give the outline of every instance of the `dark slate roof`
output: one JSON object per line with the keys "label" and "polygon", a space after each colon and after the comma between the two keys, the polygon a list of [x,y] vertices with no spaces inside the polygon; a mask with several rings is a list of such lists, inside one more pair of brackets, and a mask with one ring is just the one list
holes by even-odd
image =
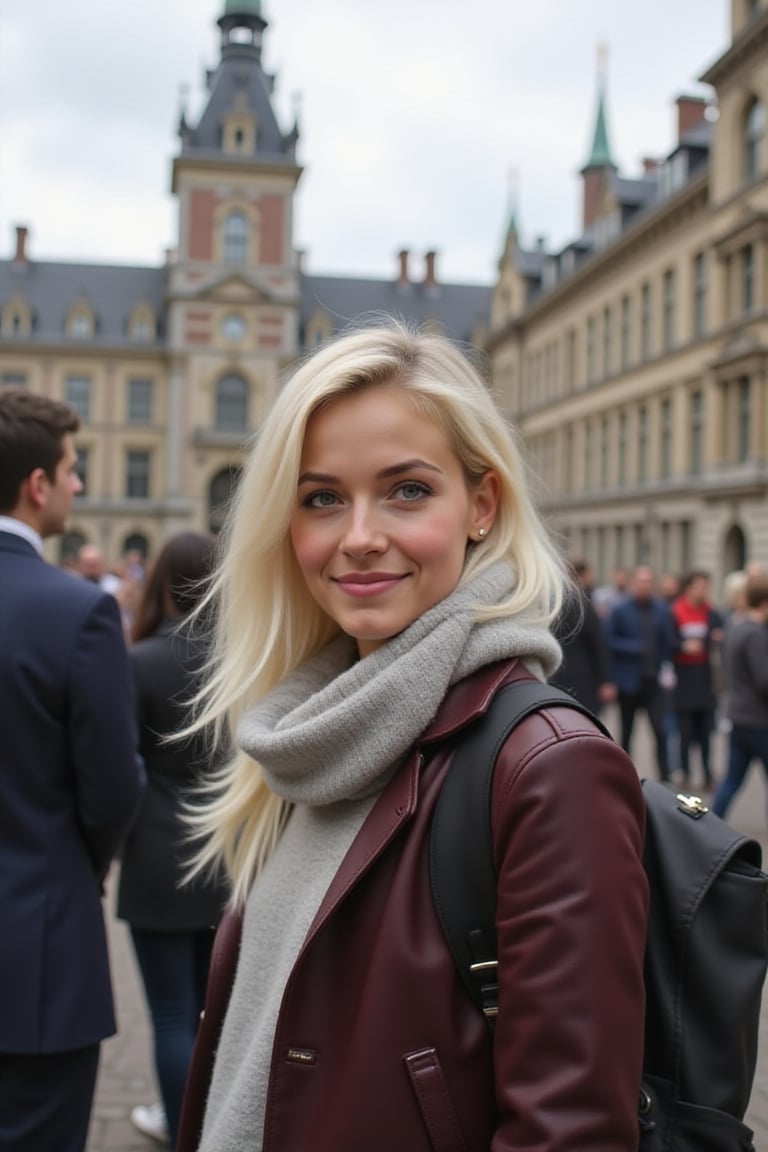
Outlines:
{"label": "dark slate roof", "polygon": [[706,119],[702,119],[701,121],[682,135],[679,142],[679,147],[701,148],[708,149],[711,147],[714,129],[713,123]]}
{"label": "dark slate roof", "polygon": [[612,187],[619,205],[635,207],[645,206],[656,199],[658,190],[658,180],[656,176],[634,179],[621,177],[613,173],[611,179]]}
{"label": "dark slate roof", "polygon": [[128,320],[139,303],[147,303],[153,310],[158,321],[158,342],[162,341],[162,323],[166,286],[166,267],[140,267],[105,265],[91,265],[29,261],[23,265],[7,260],[0,262],[0,308],[17,295],[22,297],[33,311],[33,340],[59,340],[65,337],[66,318],[78,299],[84,299],[91,305],[96,317],[96,334],[89,344],[124,342],[128,339]]}
{"label": "dark slate roof", "polygon": [[518,247],[515,258],[515,265],[522,276],[536,278],[541,276],[543,264],[547,254],[543,249],[526,250]]}
{"label": "dark slate roof", "polygon": [[378,318],[383,314],[401,317],[419,325],[437,321],[449,337],[458,341],[469,341],[475,323],[489,323],[492,291],[492,286],[442,283],[434,290],[419,282],[413,282],[404,288],[394,281],[327,276],[302,275],[302,330],[310,318],[320,309],[327,313],[336,331],[340,331],[348,325]]}
{"label": "dark slate roof", "polygon": [[211,77],[208,103],[196,128],[188,128],[182,135],[182,154],[220,152],[222,144],[222,129],[224,120],[235,108],[237,95],[244,93],[246,109],[255,116],[258,125],[257,154],[262,159],[271,156],[283,158],[292,151],[293,144],[290,136],[284,136],[278,125],[271,102],[272,81],[263,71],[260,60],[260,50],[254,45],[233,43],[223,47],[221,62]]}

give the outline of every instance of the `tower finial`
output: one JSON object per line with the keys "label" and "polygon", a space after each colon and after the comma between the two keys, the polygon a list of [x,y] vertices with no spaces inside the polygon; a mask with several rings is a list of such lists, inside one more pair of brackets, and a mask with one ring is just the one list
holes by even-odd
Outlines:
{"label": "tower finial", "polygon": [[508,234],[519,235],[519,188],[520,178],[519,169],[515,166],[511,166],[507,171],[507,210],[508,226],[507,230]]}
{"label": "tower finial", "polygon": [[606,91],[607,67],[609,51],[608,44],[604,41],[600,41],[597,46],[597,72],[598,96],[596,118],[591,151],[585,169],[598,168],[616,167],[611,154],[607,128],[606,109]]}

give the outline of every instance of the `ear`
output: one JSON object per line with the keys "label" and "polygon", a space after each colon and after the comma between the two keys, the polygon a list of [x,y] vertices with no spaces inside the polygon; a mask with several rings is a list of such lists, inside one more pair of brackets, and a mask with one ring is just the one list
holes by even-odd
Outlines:
{"label": "ear", "polygon": [[50,486],[50,482],[43,468],[38,468],[33,470],[23,482],[20,491],[20,502],[25,500],[32,509],[38,510],[44,507],[47,502],[48,493]]}
{"label": "ear", "polygon": [[483,535],[490,533],[497,513],[501,490],[500,480],[497,473],[490,468],[484,474],[478,485],[472,491],[471,534],[473,538],[477,537],[479,531],[483,529]]}

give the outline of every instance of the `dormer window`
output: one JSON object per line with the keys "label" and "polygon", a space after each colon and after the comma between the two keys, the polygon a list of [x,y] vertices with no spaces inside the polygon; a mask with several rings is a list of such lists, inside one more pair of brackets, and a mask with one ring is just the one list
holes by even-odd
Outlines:
{"label": "dormer window", "polygon": [[154,314],[147,306],[139,306],[133,313],[129,322],[129,334],[131,339],[141,342],[149,342],[155,339],[156,333],[156,324]]}
{"label": "dormer window", "polygon": [[10,300],[4,308],[0,317],[0,330],[2,334],[11,337],[19,337],[28,336],[31,331],[31,314],[28,306],[22,298],[17,297]]}
{"label": "dormer window", "polygon": [[94,335],[95,327],[93,312],[87,305],[78,305],[72,311],[69,316],[67,326],[67,332],[69,336],[75,339],[86,339],[90,338]]}
{"label": "dormer window", "polygon": [[229,116],[223,126],[223,149],[225,153],[236,153],[252,155],[256,149],[257,124],[255,116],[244,110]]}

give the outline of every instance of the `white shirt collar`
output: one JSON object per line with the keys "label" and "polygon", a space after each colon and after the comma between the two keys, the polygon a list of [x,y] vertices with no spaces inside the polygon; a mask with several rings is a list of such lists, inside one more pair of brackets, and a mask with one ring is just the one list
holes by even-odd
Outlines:
{"label": "white shirt collar", "polygon": [[16,518],[8,516],[0,515],[0,531],[10,533],[18,536],[24,539],[32,545],[41,557],[43,557],[43,544],[41,536],[31,526]]}

